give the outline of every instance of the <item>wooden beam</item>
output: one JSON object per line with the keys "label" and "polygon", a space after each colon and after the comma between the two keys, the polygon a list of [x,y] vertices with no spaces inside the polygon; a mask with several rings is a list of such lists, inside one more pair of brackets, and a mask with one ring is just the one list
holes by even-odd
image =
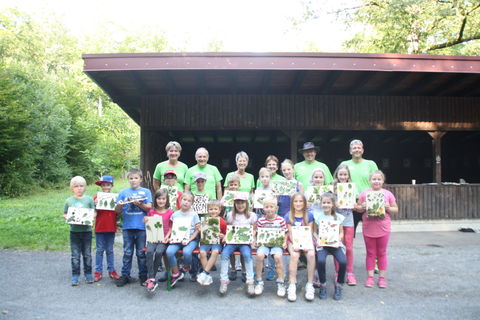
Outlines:
{"label": "wooden beam", "polygon": [[360,73],[360,76],[358,80],[351,86],[347,89],[348,94],[356,94],[361,93],[364,85],[373,77],[374,73],[375,72],[363,72],[365,73]]}
{"label": "wooden beam", "polygon": [[321,94],[325,94],[333,85],[340,75],[341,73],[341,71],[331,71],[328,76],[324,82],[319,90],[319,91]]}
{"label": "wooden beam", "polygon": [[171,94],[175,94],[177,90],[176,89],[173,78],[170,71],[168,70],[164,70],[166,71],[161,71],[160,74],[161,78],[165,81],[168,93]]}
{"label": "wooden beam", "polygon": [[301,131],[297,130],[282,130],[283,133],[290,138],[290,159],[293,163],[297,163],[298,157],[298,139],[301,133]]}
{"label": "wooden beam", "polygon": [[433,171],[434,182],[440,184],[442,181],[441,168],[442,170],[441,161],[441,139],[446,133],[447,132],[438,131],[434,131],[432,132],[428,132],[429,134],[432,138],[432,142],[434,161],[435,165]]}
{"label": "wooden beam", "polygon": [[269,85],[271,77],[271,71],[269,70],[265,70],[263,73],[263,75],[261,83],[259,92],[262,94],[266,94],[268,93]]}
{"label": "wooden beam", "polygon": [[130,79],[133,84],[133,85],[138,92],[142,95],[144,95],[148,94],[147,89],[147,87],[144,81],[140,78],[139,73],[132,71],[127,71],[128,78]]}
{"label": "wooden beam", "polygon": [[298,91],[306,76],[307,72],[308,71],[302,70],[298,70],[300,71],[297,71],[295,78],[289,90],[290,95],[291,94],[295,94],[299,92]]}

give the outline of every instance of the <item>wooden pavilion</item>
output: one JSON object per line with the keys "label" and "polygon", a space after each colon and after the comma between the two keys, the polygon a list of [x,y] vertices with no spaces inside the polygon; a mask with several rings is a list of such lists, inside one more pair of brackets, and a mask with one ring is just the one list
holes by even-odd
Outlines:
{"label": "wooden pavilion", "polygon": [[265,53],[156,53],[152,54],[83,54],[85,72],[141,127],[141,168],[152,175],[156,164],[165,158],[164,147],[169,140],[179,141],[184,149],[181,160],[189,165],[194,165],[194,151],[202,145],[210,151],[210,163],[217,165],[223,175],[235,169],[234,155],[241,150],[247,151],[251,158],[249,171],[256,175],[267,155],[273,154],[282,159],[303,160],[296,150],[306,141],[312,141],[321,148],[317,158],[334,170],[340,161],[349,158],[348,142],[357,137],[365,142],[365,158],[374,160],[387,175],[388,180],[401,205],[399,218],[414,219],[463,218],[480,218],[480,88],[480,57],[384,54]]}

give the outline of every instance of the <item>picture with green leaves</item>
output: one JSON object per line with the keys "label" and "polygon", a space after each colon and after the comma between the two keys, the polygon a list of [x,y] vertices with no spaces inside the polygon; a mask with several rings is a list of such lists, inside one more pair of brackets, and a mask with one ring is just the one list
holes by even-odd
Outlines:
{"label": "picture with green leaves", "polygon": [[278,247],[282,248],[285,240],[286,234],[285,229],[281,228],[257,228],[257,234],[256,243],[259,248],[259,246],[272,247]]}
{"label": "picture with green leaves", "polygon": [[353,183],[337,183],[336,187],[337,201],[338,204],[340,209],[353,209],[356,202],[356,191],[355,184]]}
{"label": "picture with green leaves", "polygon": [[192,226],[192,218],[190,217],[178,217],[180,218],[175,218],[172,223],[172,230],[170,238],[170,243],[180,243],[185,240],[188,240],[190,236],[190,230]]}
{"label": "picture with green leaves", "polygon": [[311,204],[316,203],[320,203],[320,198],[322,194],[328,192],[332,192],[333,194],[333,185],[324,185],[320,186],[309,186],[306,191],[305,195],[307,202]]}
{"label": "picture with green leaves", "polygon": [[167,191],[169,197],[170,209],[172,209],[174,211],[178,210],[180,208],[177,208],[178,191],[178,187],[176,186],[171,186],[163,185],[159,188],[162,189],[163,189]]}
{"label": "picture with green leaves", "polygon": [[227,225],[227,230],[225,238],[225,242],[228,244],[249,244],[253,242],[253,228],[251,225],[247,226],[239,226]]}
{"label": "picture with green leaves", "polygon": [[318,241],[321,246],[335,247],[337,248],[341,245],[340,238],[340,224],[338,221],[328,220],[320,220],[318,227]]}
{"label": "picture with green leaves", "polygon": [[200,244],[220,244],[220,217],[201,217],[201,233]]}
{"label": "picture with green leaves", "polygon": [[296,191],[297,186],[297,182],[296,181],[288,180],[283,180],[281,181],[271,181],[272,191],[275,196],[284,195],[292,196]]}
{"label": "picture with green leaves", "polygon": [[112,193],[98,192],[96,198],[97,202],[96,209],[99,210],[114,210],[115,206],[115,202],[118,195],[118,193]]}
{"label": "picture with green leaves", "polygon": [[68,224],[81,225],[91,226],[93,225],[94,215],[94,209],[90,208],[81,208],[69,207],[67,213],[66,217],[66,221]]}
{"label": "picture with green leaves", "polygon": [[270,190],[260,190],[256,189],[255,192],[253,201],[253,205],[255,209],[263,209],[263,201],[268,198],[272,198],[273,196],[273,192]]}
{"label": "picture with green leaves", "polygon": [[371,217],[377,217],[381,218],[385,217],[385,197],[383,192],[381,191],[370,191],[366,193],[366,211],[368,216]]}
{"label": "picture with green leaves", "polygon": [[152,216],[149,216],[147,222],[145,223],[146,231],[146,241],[152,243],[157,243],[162,242],[164,241],[164,237],[163,222],[162,216],[156,215]]}
{"label": "picture with green leaves", "polygon": [[291,228],[292,240],[292,244],[294,249],[299,250],[309,250],[314,248],[313,245],[312,229],[308,226],[292,226]]}
{"label": "picture with green leaves", "polygon": [[240,196],[244,197],[248,199],[250,197],[249,196],[248,192],[237,191],[225,190],[224,196],[222,198],[222,202],[224,207],[233,207],[234,205],[234,201],[235,197]]}

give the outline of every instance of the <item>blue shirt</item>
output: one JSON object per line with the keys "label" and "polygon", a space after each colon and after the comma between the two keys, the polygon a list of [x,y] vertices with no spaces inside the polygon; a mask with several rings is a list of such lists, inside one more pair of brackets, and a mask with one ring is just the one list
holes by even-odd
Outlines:
{"label": "blue shirt", "polygon": [[[290,212],[290,211],[285,214],[284,218],[287,223],[287,224],[291,224],[293,226],[302,226],[303,224],[303,217],[297,218],[298,217],[294,217],[294,221],[292,224],[290,221],[290,216],[289,218]],[[307,212],[308,220],[307,224],[315,220],[314,219],[312,212]]]}
{"label": "blue shirt", "polygon": [[[145,225],[143,222],[143,218],[147,213],[133,203],[123,204],[122,210],[123,220],[123,224],[122,229],[125,230],[132,229],[136,229],[145,230]],[[116,204],[120,201],[127,201],[136,199],[147,198],[141,202],[145,204],[152,203],[152,196],[150,190],[142,187],[140,187],[137,189],[133,189],[130,187],[122,190],[119,194],[116,200]]]}

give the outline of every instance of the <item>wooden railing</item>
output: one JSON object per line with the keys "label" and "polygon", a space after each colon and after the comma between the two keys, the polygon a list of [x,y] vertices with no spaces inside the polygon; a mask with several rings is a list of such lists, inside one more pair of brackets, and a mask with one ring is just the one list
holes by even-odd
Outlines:
{"label": "wooden railing", "polygon": [[416,219],[471,219],[480,218],[480,184],[464,184],[460,185],[440,184],[423,184],[419,185],[401,184],[391,184],[384,187],[391,191],[396,197],[399,208],[399,213],[391,218],[396,220],[405,219],[411,220]]}

